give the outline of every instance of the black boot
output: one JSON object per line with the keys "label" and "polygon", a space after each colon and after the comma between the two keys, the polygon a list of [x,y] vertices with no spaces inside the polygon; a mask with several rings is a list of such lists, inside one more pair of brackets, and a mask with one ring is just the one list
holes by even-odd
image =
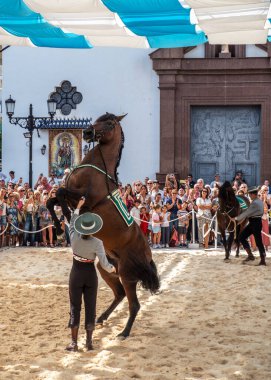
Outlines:
{"label": "black boot", "polygon": [[252,252],[250,248],[247,248],[245,249],[248,255],[248,257],[242,262],[246,262],[255,260],[255,257]]}
{"label": "black boot", "polygon": [[93,329],[87,329],[86,332],[86,347],[88,351],[95,349],[93,348],[92,339]]}
{"label": "black boot", "polygon": [[260,265],[266,266],[266,264],[265,257],[266,257],[265,253],[261,253],[263,254],[260,254],[260,259],[261,257],[259,264],[257,265],[262,266]]}
{"label": "black boot", "polygon": [[71,351],[75,352],[78,351],[77,341],[78,337],[78,332],[79,328],[77,327],[72,327],[71,330],[71,336],[72,340],[71,342],[66,348],[67,351]]}

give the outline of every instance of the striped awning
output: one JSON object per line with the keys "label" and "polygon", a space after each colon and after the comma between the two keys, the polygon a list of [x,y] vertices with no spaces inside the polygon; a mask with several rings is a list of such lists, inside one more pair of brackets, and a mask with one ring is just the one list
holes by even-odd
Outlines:
{"label": "striped awning", "polygon": [[134,47],[140,48],[147,47],[155,48],[170,47],[195,46],[207,42],[213,44],[255,44],[266,43],[268,36],[269,27],[268,14],[271,0],[115,0],[0,0],[0,45],[22,45],[44,47],[69,48],[89,48],[97,46]]}

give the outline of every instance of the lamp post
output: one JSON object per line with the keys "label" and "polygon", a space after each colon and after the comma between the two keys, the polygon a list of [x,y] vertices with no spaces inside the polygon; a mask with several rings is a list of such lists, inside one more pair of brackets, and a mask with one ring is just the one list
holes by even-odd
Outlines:
{"label": "lamp post", "polygon": [[32,168],[33,138],[33,133],[36,128],[37,132],[41,126],[47,125],[52,122],[56,112],[56,108],[57,102],[51,98],[47,100],[48,111],[49,117],[33,117],[33,107],[30,103],[29,110],[29,115],[26,117],[13,117],[15,108],[15,101],[11,97],[5,101],[6,107],[6,112],[8,117],[11,124],[18,125],[28,131],[24,133],[24,138],[29,138],[29,184],[32,189],[32,183],[33,183],[32,179],[33,173]]}

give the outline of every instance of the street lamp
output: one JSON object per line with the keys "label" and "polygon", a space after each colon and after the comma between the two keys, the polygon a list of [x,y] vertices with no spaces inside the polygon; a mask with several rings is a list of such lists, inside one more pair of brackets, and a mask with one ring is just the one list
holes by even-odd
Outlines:
{"label": "street lamp", "polygon": [[48,99],[47,102],[48,109],[48,113],[51,117],[33,117],[33,107],[30,103],[29,110],[29,115],[26,117],[13,117],[15,108],[15,101],[11,97],[5,101],[6,107],[6,112],[8,117],[11,124],[18,125],[28,131],[24,133],[24,138],[29,138],[29,184],[32,188],[32,178],[33,174],[32,169],[32,146],[33,132],[36,128],[38,130],[42,126],[47,125],[51,123],[55,115],[57,102],[53,99]]}
{"label": "street lamp", "polygon": [[41,148],[41,154],[44,155],[45,155],[46,151],[46,146],[44,143],[43,146]]}

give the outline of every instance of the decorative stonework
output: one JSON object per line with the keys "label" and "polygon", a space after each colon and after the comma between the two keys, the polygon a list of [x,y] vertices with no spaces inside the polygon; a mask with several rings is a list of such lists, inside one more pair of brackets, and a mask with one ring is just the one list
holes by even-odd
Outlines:
{"label": "decorative stonework", "polygon": [[[192,169],[191,142],[191,111],[194,106],[208,107],[213,106],[255,106],[260,108],[260,183],[265,179],[270,179],[271,167],[271,152],[270,148],[271,140],[270,118],[271,110],[270,92],[271,82],[271,57],[243,58],[231,58],[227,59],[215,58],[202,58],[196,59],[184,58],[184,49],[159,49],[149,55],[153,62],[153,67],[159,76],[160,102],[160,170],[156,178],[163,182],[166,174],[174,172],[180,178],[185,178]],[[240,149],[244,150],[244,157],[251,157],[255,137],[253,134],[248,141],[238,136]],[[215,154],[220,154],[219,147]],[[236,145],[232,143],[231,148]]]}
{"label": "decorative stonework", "polygon": [[60,110],[63,115],[68,115],[71,113],[72,109],[76,109],[77,104],[81,103],[81,102],[83,98],[82,93],[81,93],[77,91],[77,87],[72,86],[70,82],[71,81],[65,80],[61,82],[60,86],[55,88],[55,92],[51,93],[50,98],[50,99],[54,99],[57,103],[57,109],[61,109]]}

